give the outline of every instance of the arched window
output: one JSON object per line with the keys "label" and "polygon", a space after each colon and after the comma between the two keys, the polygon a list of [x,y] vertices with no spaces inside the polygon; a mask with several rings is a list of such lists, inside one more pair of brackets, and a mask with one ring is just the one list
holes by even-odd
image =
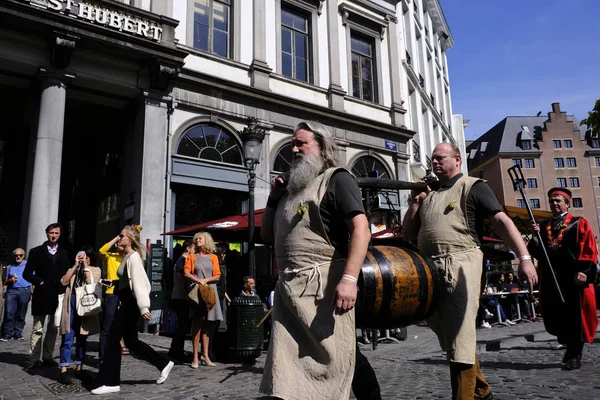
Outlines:
{"label": "arched window", "polygon": [[287,143],[279,149],[276,155],[273,167],[273,171],[282,173],[286,172],[290,170],[293,158],[292,149],[291,143]]}
{"label": "arched window", "polygon": [[369,177],[390,179],[391,177],[384,165],[379,160],[374,157],[370,156],[362,156],[355,161],[353,165],[351,170],[354,175],[358,177]]}
{"label": "arched window", "polygon": [[243,153],[240,145],[235,136],[217,125],[206,123],[202,123],[194,126],[186,130],[183,134],[177,149],[177,154],[185,156],[194,157],[205,160],[215,161],[230,164],[243,165]]}

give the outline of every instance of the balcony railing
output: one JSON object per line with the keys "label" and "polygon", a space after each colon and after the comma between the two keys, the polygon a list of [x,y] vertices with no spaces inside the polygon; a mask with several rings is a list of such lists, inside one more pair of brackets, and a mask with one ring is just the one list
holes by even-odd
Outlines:
{"label": "balcony railing", "polygon": [[419,83],[420,87],[424,89],[425,87],[425,81],[421,74],[419,74]]}
{"label": "balcony railing", "polygon": [[413,140],[412,142],[413,158],[414,162],[421,162],[420,147],[420,146],[417,142]]}
{"label": "balcony railing", "polygon": [[412,65],[412,59],[408,51],[406,51],[406,61],[408,65]]}
{"label": "balcony railing", "polygon": [[430,100],[433,106],[435,107],[435,98],[431,92],[430,94]]}

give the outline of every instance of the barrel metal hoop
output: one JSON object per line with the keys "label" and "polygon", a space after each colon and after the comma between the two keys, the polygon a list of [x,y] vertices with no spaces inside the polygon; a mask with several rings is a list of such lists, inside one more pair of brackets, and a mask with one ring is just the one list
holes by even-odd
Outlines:
{"label": "barrel metal hoop", "polygon": [[412,251],[408,251],[402,250],[411,257],[417,273],[419,282],[419,295],[418,293],[419,304],[417,310],[417,315],[426,315],[427,309],[429,293],[428,292],[429,282],[426,271],[428,265],[426,261],[418,257],[418,253]]}
{"label": "barrel metal hoop", "polygon": [[386,321],[391,317],[391,310],[392,300],[394,296],[394,278],[388,258],[378,249],[372,246],[369,250],[379,265],[382,277],[383,291],[383,296],[381,306],[381,314]]}
{"label": "barrel metal hoop", "polygon": [[[374,310],[376,301],[376,280],[374,266],[368,254],[365,258],[359,279],[359,287],[362,287],[362,293],[359,292],[359,297],[361,301],[360,308],[362,310]],[[361,317],[361,322],[368,314],[372,320],[373,313],[363,311],[360,313]]]}

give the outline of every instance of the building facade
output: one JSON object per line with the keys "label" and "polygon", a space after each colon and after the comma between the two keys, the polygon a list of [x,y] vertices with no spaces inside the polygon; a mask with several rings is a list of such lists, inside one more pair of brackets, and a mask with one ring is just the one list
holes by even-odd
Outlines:
{"label": "building facade", "polygon": [[46,240],[45,229],[48,224],[59,221],[63,224],[63,239],[72,245],[95,244],[115,236],[126,222],[142,223],[147,237],[158,238],[163,229],[167,149],[165,143],[169,132],[170,94],[173,80],[183,65],[187,53],[177,47],[175,35],[176,20],[167,16],[166,2],[156,2],[148,10],[115,1],[6,0],[0,3],[0,89],[7,100],[0,111],[3,154],[1,185],[2,189],[1,225],[10,249],[18,246],[30,249]]}
{"label": "building facade", "polygon": [[[412,179],[421,179],[427,170],[432,168],[430,156],[436,144],[445,142],[456,144],[464,155],[465,149],[464,129],[465,125],[461,114],[453,115],[451,98],[447,56],[446,52],[455,45],[448,25],[438,0],[414,0],[401,2],[399,7],[398,17],[402,27],[401,54],[404,54],[401,67],[398,71],[404,84],[402,95],[407,104],[406,125],[416,132],[410,145]],[[463,173],[467,173],[466,163],[462,164]]]}
{"label": "building facade", "polygon": [[[0,5],[0,88],[14,101],[0,112],[3,127],[0,136],[4,151],[1,181],[3,193],[0,222],[10,245],[30,248],[44,241],[44,227],[58,219],[65,227],[65,234],[74,247],[88,243],[98,246],[115,236],[122,225],[132,222],[143,224],[142,238],[155,242],[166,231],[247,211],[248,179],[240,133],[253,117],[267,133],[257,169],[256,208],[265,207],[271,177],[288,169],[291,158],[290,141],[294,126],[301,120],[318,120],[330,128],[339,143],[342,164],[359,176],[372,176],[409,181],[424,177],[433,145],[448,141],[464,148],[463,117],[452,115],[446,52],[454,43],[438,0],[83,0],[5,0]],[[406,194],[390,193],[392,207],[403,207]]]}
{"label": "building facade", "polygon": [[600,196],[600,139],[590,137],[586,133],[587,127],[580,125],[578,120],[560,109],[560,103],[553,103],[551,112],[546,116],[531,116],[507,117],[467,147],[467,160],[470,176],[485,178],[502,205],[514,206],[525,208],[525,201],[518,191],[514,191],[512,183],[507,170],[515,164],[520,164],[527,185],[526,194],[532,209],[550,210],[546,191],[554,187],[564,187],[569,189],[573,196],[570,212],[577,216],[585,217],[590,223],[597,236],[599,232],[599,221],[598,196]]}

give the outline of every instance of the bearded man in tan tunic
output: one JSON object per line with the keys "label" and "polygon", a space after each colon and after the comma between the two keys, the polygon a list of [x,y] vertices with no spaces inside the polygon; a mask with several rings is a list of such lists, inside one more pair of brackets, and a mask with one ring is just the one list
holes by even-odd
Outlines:
{"label": "bearded man in tan tunic", "polygon": [[440,181],[440,189],[434,192],[413,193],[413,198],[403,222],[409,236],[414,237],[418,235],[418,247],[422,254],[432,258],[443,280],[444,286],[436,311],[428,320],[429,325],[436,334],[449,362],[453,400],[493,399],[493,394],[480,369],[480,364],[476,357],[476,317],[479,304],[483,257],[480,247],[484,218],[488,221],[510,249],[516,253],[520,260],[520,270],[526,276],[532,288],[537,282],[537,275],[521,235],[510,218],[500,210],[500,206],[493,192],[483,180],[466,176],[461,173],[461,156],[457,147],[451,144],[444,143],[436,146],[432,154],[433,171]]}
{"label": "bearded man in tan tunic", "polygon": [[[370,234],[358,186],[350,173],[339,166],[337,147],[333,137],[323,125],[313,122],[302,122],[296,127],[292,140],[293,161],[290,172],[274,179],[261,228],[261,236],[266,243],[274,242],[277,265],[280,273],[274,296],[272,335],[260,389],[261,393],[288,400],[330,399],[335,400],[348,399],[352,387],[357,398],[380,399],[378,384],[371,367],[356,350],[355,322],[354,307],[357,295],[357,279],[366,255]],[[363,388],[368,380],[373,384],[373,392],[359,395],[352,379],[356,373],[356,380]],[[363,366],[355,370],[356,361]]]}

